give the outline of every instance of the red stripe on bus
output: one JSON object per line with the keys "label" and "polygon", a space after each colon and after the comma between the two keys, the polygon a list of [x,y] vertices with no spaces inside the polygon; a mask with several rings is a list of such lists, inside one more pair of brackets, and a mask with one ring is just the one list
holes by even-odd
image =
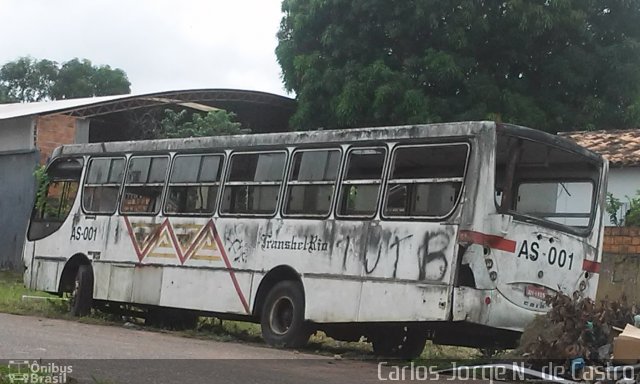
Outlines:
{"label": "red stripe on bus", "polygon": [[226,251],[223,245],[216,228],[211,220],[214,237],[221,253],[226,266],[236,291],[243,306],[247,314],[251,314],[250,308],[246,299],[241,289],[234,272],[231,264],[227,256]]}
{"label": "red stripe on bus", "polygon": [[601,264],[598,262],[587,260],[583,260],[582,270],[593,273],[599,273],[600,271]]}
{"label": "red stripe on bus", "polygon": [[479,232],[466,230],[461,230],[459,233],[459,241],[465,242],[469,242],[475,244],[479,244],[491,248],[501,250],[506,252],[515,253],[516,247],[516,242],[512,240],[509,240],[499,236],[493,235],[484,234]]}
{"label": "red stripe on bus", "polygon": [[166,228],[169,234],[175,253],[182,265],[190,257],[196,246],[202,239],[208,230],[212,234],[224,261],[228,272],[238,296],[247,314],[251,314],[250,308],[246,299],[241,289],[232,266],[228,258],[224,247],[212,220],[209,221],[200,231],[186,252],[183,253],[178,239],[168,218],[147,237],[148,241],[144,249],[140,249],[136,239],[132,225],[125,215],[124,220],[136,254],[140,263],[146,257],[156,243],[163,229]]}

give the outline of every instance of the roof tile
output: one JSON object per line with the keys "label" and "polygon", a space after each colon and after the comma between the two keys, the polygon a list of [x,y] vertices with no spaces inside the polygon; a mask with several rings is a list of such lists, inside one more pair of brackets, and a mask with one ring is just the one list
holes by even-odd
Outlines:
{"label": "roof tile", "polygon": [[640,166],[640,129],[630,129],[632,130],[586,131],[560,132],[559,135],[571,139],[580,145],[600,154],[609,160],[611,165],[620,167],[631,166]]}

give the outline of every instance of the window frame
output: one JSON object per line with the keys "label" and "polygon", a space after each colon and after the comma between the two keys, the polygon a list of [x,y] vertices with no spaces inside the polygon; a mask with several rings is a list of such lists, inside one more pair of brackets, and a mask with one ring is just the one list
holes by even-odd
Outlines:
{"label": "window frame", "polygon": [[[387,171],[385,177],[384,191],[382,201],[381,217],[387,220],[430,220],[432,221],[443,220],[451,216],[459,206],[465,187],[471,154],[472,147],[469,141],[449,141],[445,142],[437,142],[413,144],[406,144],[400,143],[394,146],[392,150]],[[442,178],[436,178],[391,179],[392,173],[395,168],[396,158],[397,151],[406,148],[443,147],[446,146],[465,146],[467,150],[466,152],[465,163],[462,177]],[[434,184],[454,183],[455,182],[461,182],[461,187],[460,192],[456,198],[452,207],[447,214],[439,216],[419,215],[385,215],[385,209],[387,202],[387,192],[390,185],[411,184],[425,184],[429,183]]]}
{"label": "window frame", "polygon": [[[59,231],[69,218],[78,199],[82,197],[82,179],[86,171],[86,159],[82,156],[64,156],[52,159],[46,166],[45,173],[49,176],[54,166],[58,166],[61,163],[75,161],[80,162],[79,173],[77,180],[70,177],[66,177],[55,180],[50,179],[46,189],[44,198],[47,199],[49,195],[49,188],[52,182],[60,182],[67,183],[76,181],[78,188],[68,211],[61,221],[58,215],[57,220],[48,220],[44,218],[37,218],[38,212],[42,212],[38,208],[38,197],[34,196],[25,236],[28,241],[37,241],[48,237]],[[46,231],[37,232],[33,226],[45,223]],[[61,211],[58,208],[58,213]]]}
{"label": "window frame", "polygon": [[[386,176],[389,166],[389,153],[388,144],[383,143],[378,145],[356,146],[350,146],[346,152],[340,170],[339,184],[334,208],[336,217],[342,220],[374,219],[380,211],[381,197],[383,188],[386,184]],[[370,185],[375,184],[379,185],[374,212],[370,215],[344,215],[340,213],[340,206],[345,185]],[[374,179],[359,179],[349,181],[345,180],[348,173],[348,169],[352,152],[359,150],[376,150],[381,148],[384,152],[384,157],[379,182],[373,183]]]}
{"label": "window frame", "polygon": [[[282,217],[289,218],[294,218],[325,219],[331,216],[337,197],[339,187],[338,183],[341,178],[342,165],[344,152],[341,146],[335,146],[337,147],[321,148],[296,148],[291,154],[289,161],[287,176],[285,183],[282,202],[281,213]],[[336,173],[336,178],[332,181],[292,181],[291,178],[293,175],[294,165],[294,161],[296,154],[306,152],[333,152],[331,151],[339,153],[339,167]],[[314,185],[319,185],[334,186],[328,211],[326,214],[296,214],[286,213],[286,209],[288,202],[287,200],[289,196],[290,186],[311,186]]]}
{"label": "window frame", "polygon": [[[581,178],[571,178],[565,179],[559,183],[557,179],[541,178],[527,178],[519,179],[514,185],[514,208],[508,210],[508,214],[521,221],[537,223],[542,226],[560,230],[584,237],[588,235],[592,230],[595,216],[595,212],[597,201],[597,194],[599,186],[598,182],[592,179],[579,177]],[[557,215],[556,217],[573,218],[581,218],[588,217],[589,220],[587,226],[574,226],[560,223],[540,217],[531,215],[517,210],[517,194],[522,184],[545,183],[554,183],[561,184],[564,182],[582,182],[591,184],[592,188],[591,193],[590,211],[588,215],[584,214],[552,214],[550,217]]]}
{"label": "window frame", "polygon": [[[282,200],[283,187],[286,182],[285,178],[289,167],[289,162],[290,158],[289,153],[286,149],[267,149],[269,150],[241,151],[234,151],[229,154],[224,170],[224,176],[222,184],[222,188],[219,194],[219,202],[217,210],[220,217],[251,217],[270,218],[274,217],[279,213]],[[267,214],[255,213],[244,213],[224,212],[222,209],[227,187],[244,186],[275,186],[279,184],[277,199],[273,212]],[[278,153],[284,154],[284,162],[280,181],[271,181],[267,182],[263,181],[256,182],[238,181],[229,181],[231,174],[231,168],[234,156],[238,155],[267,154],[273,154]]]}
{"label": "window frame", "polygon": [[[114,156],[91,156],[87,162],[86,171],[83,180],[81,194],[81,201],[80,203],[83,213],[87,215],[104,216],[111,216],[118,212],[123,191],[125,176],[126,178],[128,160],[125,155],[118,155]],[[94,159],[110,159],[108,160],[120,159],[124,161],[123,175],[119,185],[118,192],[116,199],[116,203],[113,210],[110,212],[100,212],[87,210],[84,205],[85,187],[94,187],[115,186],[115,184],[108,183],[104,184],[93,184],[87,183],[92,163]],[[112,163],[110,164],[109,173],[110,175]]]}
{"label": "window frame", "polygon": [[[524,136],[507,133],[498,134],[496,144],[493,149],[495,159],[492,172],[497,175],[499,144],[500,138],[515,139],[517,143],[513,147],[509,146],[507,152],[509,155],[505,163],[505,183],[508,187],[502,191],[503,194],[499,202],[494,196],[493,200],[496,212],[506,215],[512,216],[514,220],[526,223],[539,225],[542,227],[560,231],[568,234],[585,238],[591,235],[597,221],[595,213],[598,208],[598,195],[602,186],[602,181],[603,164],[591,161],[593,160],[576,151],[543,140],[539,140]],[[591,164],[597,168],[597,173],[596,177],[590,178],[577,178],[571,180],[588,180],[594,184],[595,192],[592,202],[592,209],[594,213],[590,220],[588,228],[582,229],[538,218],[520,213],[511,207],[514,199],[514,190],[517,190],[522,181],[549,180],[544,178],[524,178],[516,180],[515,173],[520,163],[520,158],[522,147],[526,142],[531,142],[544,145],[550,148],[570,153],[578,156],[586,163]],[[492,187],[495,194],[495,179]]]}
{"label": "window frame", "polygon": [[[224,152],[213,152],[211,153],[176,153],[171,160],[168,169],[168,175],[165,180],[165,187],[166,191],[164,191],[161,211],[164,216],[175,217],[212,217],[218,210],[222,187],[227,156]],[[216,192],[215,200],[213,209],[211,212],[203,213],[184,213],[168,212],[166,208],[171,186],[190,187],[207,187],[216,186],[219,188]],[[203,182],[188,183],[180,182],[172,183],[171,178],[173,174],[175,162],[178,158],[185,157],[201,157],[198,173],[198,179],[200,178],[202,171],[202,159],[207,156],[216,156],[222,158],[218,172],[219,172],[219,178],[217,182]]]}
{"label": "window frame", "polygon": [[[118,214],[122,216],[156,216],[162,212],[162,208],[164,204],[164,198],[171,162],[171,158],[170,154],[147,154],[141,155],[131,154],[128,158],[125,167],[122,189],[119,197]],[[159,208],[154,212],[123,212],[122,209],[127,186],[141,187],[142,186],[161,186],[162,189],[159,195],[160,203]],[[167,159],[167,166],[165,172],[163,183],[127,183],[127,178],[129,174],[129,165],[134,159],[145,158],[163,158],[163,157]],[[151,170],[151,163],[150,163],[148,172]]]}

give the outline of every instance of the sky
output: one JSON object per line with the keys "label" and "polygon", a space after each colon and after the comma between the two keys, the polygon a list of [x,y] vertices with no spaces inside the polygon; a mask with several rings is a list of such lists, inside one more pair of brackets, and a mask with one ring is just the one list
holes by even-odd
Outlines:
{"label": "sky", "polygon": [[23,56],[64,62],[74,58],[89,59],[95,65],[109,65],[114,68],[121,68],[127,73],[133,94],[172,90],[206,88],[229,88],[254,90],[286,95],[281,79],[281,73],[274,51],[277,44],[276,35],[282,15],[280,9],[282,0],[16,0],[0,0],[0,65]]}

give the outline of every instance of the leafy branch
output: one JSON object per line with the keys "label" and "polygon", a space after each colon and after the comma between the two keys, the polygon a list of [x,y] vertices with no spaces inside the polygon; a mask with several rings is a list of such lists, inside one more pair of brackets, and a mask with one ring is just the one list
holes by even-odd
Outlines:
{"label": "leafy branch", "polygon": [[606,211],[609,215],[610,220],[615,226],[640,227],[640,190],[638,190],[635,197],[625,196],[629,203],[629,207],[623,217],[619,217],[620,209],[622,208],[623,204],[620,199],[616,198],[610,193],[607,194],[607,198]]}

